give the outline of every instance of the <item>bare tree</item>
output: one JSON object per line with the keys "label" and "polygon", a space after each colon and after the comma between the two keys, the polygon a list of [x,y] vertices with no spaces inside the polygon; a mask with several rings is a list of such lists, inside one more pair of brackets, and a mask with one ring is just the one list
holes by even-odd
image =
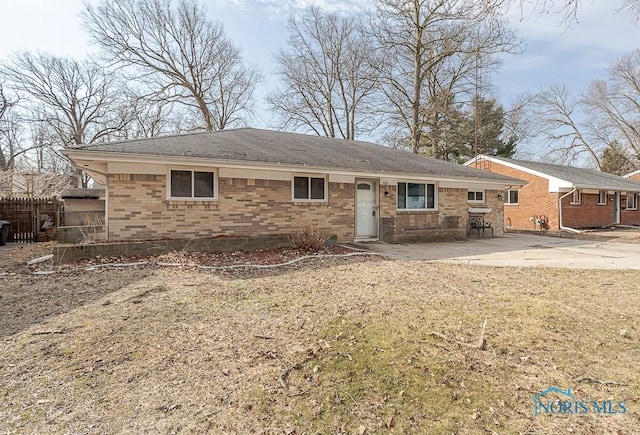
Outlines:
{"label": "bare tree", "polygon": [[580,159],[586,154],[587,160],[594,164],[597,168],[601,169],[600,157],[602,150],[598,143],[587,132],[597,130],[584,121],[579,121],[579,110],[581,102],[580,98],[572,96],[566,86],[560,85],[552,85],[536,97],[532,104],[532,115],[538,121],[537,135],[543,138],[547,146],[546,159],[570,164]]}
{"label": "bare tree", "polygon": [[637,23],[640,22],[640,0],[621,0],[621,4],[620,11],[622,13],[626,13],[632,21]]}
{"label": "bare tree", "polygon": [[32,149],[32,147],[25,148],[22,141],[20,125],[21,123],[19,117],[11,111],[5,113],[3,118],[0,122],[0,170],[7,170],[12,169],[16,166],[16,161],[19,157]]}
{"label": "bare tree", "polygon": [[37,147],[25,144],[22,135],[24,120],[18,110],[19,99],[14,95],[9,95],[0,83],[0,171],[13,170],[16,166],[18,159]]}
{"label": "bare tree", "polygon": [[119,64],[148,87],[146,97],[182,104],[198,112],[202,119],[201,127],[208,131],[223,129],[230,125],[242,123],[247,115],[251,115],[251,104],[256,84],[262,80],[260,72],[254,67],[243,63],[239,50],[226,37],[222,25],[208,20],[205,8],[193,0],[102,0],[96,5],[87,3],[82,15],[90,36],[104,50],[105,57]]}
{"label": "bare tree", "polygon": [[122,89],[116,78],[93,61],[79,61],[69,58],[55,56],[43,53],[20,52],[14,56],[0,68],[0,73],[15,90],[22,94],[31,105],[32,112],[38,114],[38,119],[45,121],[58,135],[60,145],[65,146],[97,142],[103,137],[122,128],[124,121],[114,116],[114,109],[120,106]]}
{"label": "bare tree", "polygon": [[290,34],[287,48],[279,52],[275,57],[277,68],[283,87],[274,91],[266,100],[281,118],[281,128],[303,128],[323,136],[353,139],[360,133],[369,132],[377,126],[372,120],[372,98],[376,88],[375,72],[372,63],[372,54],[365,42],[358,18],[324,13],[317,8],[310,8],[299,18],[291,17],[288,26]]}
{"label": "bare tree", "polygon": [[129,120],[121,116],[122,98],[122,86],[114,76],[92,61],[82,61],[40,53],[20,52],[10,58],[0,69],[0,74],[13,89],[23,96],[23,108],[29,111],[29,122],[43,122],[55,135],[57,148],[96,142],[108,138],[110,134],[125,127]]}
{"label": "bare tree", "polygon": [[[578,0],[513,0],[512,3],[515,3],[520,9],[521,16],[531,16],[537,14],[555,13],[561,16],[561,22],[567,24],[578,21],[578,14],[581,7],[583,7],[582,2]],[[640,22],[640,0],[619,0],[620,7],[618,9],[618,13],[626,14],[631,21],[636,22]]]}
{"label": "bare tree", "polygon": [[6,96],[2,83],[0,83],[0,170],[6,170],[12,167],[15,156],[15,145],[17,132],[16,123],[10,115],[10,110],[16,103]]}
{"label": "bare tree", "polygon": [[571,96],[566,86],[555,85],[540,94],[534,101],[533,117],[537,119],[539,124],[538,132],[546,139],[552,158],[558,157],[564,161],[573,161],[584,155],[598,168],[602,169],[602,157],[606,156],[610,164],[611,158],[629,157],[631,166],[635,166],[640,160],[640,50],[637,50],[613,63],[606,78],[592,81],[587,90],[576,96]]}
{"label": "bare tree", "polygon": [[461,79],[473,64],[468,61],[478,56],[487,57],[494,53],[511,49],[515,45],[514,34],[507,29],[505,20],[495,19],[502,5],[501,0],[479,2],[470,0],[376,0],[376,12],[371,24],[375,44],[380,53],[380,60],[378,73],[387,102],[389,119],[408,137],[408,144],[413,152],[418,152],[427,120],[425,116],[432,112],[424,107],[428,100],[451,101],[451,95],[461,83]]}
{"label": "bare tree", "polygon": [[622,148],[636,160],[640,159],[640,50],[635,50],[630,54],[619,58],[610,68],[608,77],[604,80],[594,80],[582,97],[582,102],[590,121],[594,125],[593,132],[597,134],[596,139],[605,146],[610,146],[615,142],[618,148]]}
{"label": "bare tree", "polygon": [[2,85],[2,83],[0,83],[0,122],[4,117],[4,116],[10,108],[11,107],[16,103],[12,101],[5,95],[4,89]]}

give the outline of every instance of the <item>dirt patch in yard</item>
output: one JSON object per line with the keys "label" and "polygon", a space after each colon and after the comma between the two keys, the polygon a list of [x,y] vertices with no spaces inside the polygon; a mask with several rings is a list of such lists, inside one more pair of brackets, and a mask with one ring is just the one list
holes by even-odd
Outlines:
{"label": "dirt patch in yard", "polygon": [[10,244],[0,247],[0,274],[4,271],[14,271],[25,265],[27,261],[43,256],[52,254],[52,248],[57,243],[53,242],[48,242],[44,243],[32,243]]}
{"label": "dirt patch in yard", "polygon": [[[125,282],[121,271],[103,267],[84,271],[86,282],[68,275],[71,292],[85,287],[89,281],[100,286],[120,280],[123,285],[96,298],[5,336],[0,342],[0,428],[5,432],[113,433],[117,432],[204,433],[526,433],[633,433],[640,424],[639,390],[640,326],[638,319],[637,271],[592,271],[475,267],[418,262],[337,258],[308,263],[264,275],[232,275],[186,267],[138,270]],[[571,388],[576,399],[589,404],[611,400],[613,411],[621,411],[619,401],[628,409],[625,414],[534,416],[533,395],[549,387]],[[31,284],[47,291],[51,277],[44,275]],[[4,276],[3,289],[14,280],[24,277]]]}
{"label": "dirt patch in yard", "polygon": [[[332,257],[347,254],[359,254],[356,250],[340,246],[329,246],[319,251],[312,252],[298,249],[286,248],[220,253],[204,253],[181,251],[146,257],[100,257],[57,266],[50,260],[27,265],[29,261],[49,255],[55,243],[36,243],[32,244],[17,244],[3,250],[0,258],[0,337],[13,334],[36,324],[46,325],[51,317],[79,308],[152,274],[154,270],[165,268],[187,270],[202,268],[216,271],[220,277],[243,278],[280,274],[283,270],[305,268],[311,270],[333,264]],[[361,258],[345,258],[337,261],[362,261]],[[291,263],[299,258],[304,261]]]}

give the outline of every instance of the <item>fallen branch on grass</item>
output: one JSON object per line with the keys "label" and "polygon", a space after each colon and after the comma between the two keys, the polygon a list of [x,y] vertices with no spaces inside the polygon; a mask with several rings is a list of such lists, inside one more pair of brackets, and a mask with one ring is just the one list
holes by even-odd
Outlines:
{"label": "fallen branch on grass", "polygon": [[282,386],[285,390],[288,389],[288,385],[287,380],[290,373],[293,367],[291,367],[287,366],[284,370],[279,376],[279,380]]}
{"label": "fallen branch on grass", "polygon": [[124,263],[118,263],[98,264],[92,265],[85,268],[85,270],[92,270],[103,267],[131,267],[148,265],[151,264],[147,261],[138,261],[140,262]]}
{"label": "fallen branch on grass", "polygon": [[181,267],[181,266],[198,268],[206,270],[222,270],[244,268],[267,269],[289,266],[304,260],[322,258],[341,258],[355,256],[383,256],[383,254],[367,252],[352,252],[354,253],[340,254],[331,254],[309,255],[296,258],[286,262],[266,265],[258,264],[243,264],[220,266],[208,266],[191,263],[181,264],[183,263],[173,263],[161,262],[153,263],[145,262],[129,263],[125,264],[113,263],[98,265],[93,265],[86,270],[90,270],[96,267],[122,267],[144,265],[154,265],[162,267]]}
{"label": "fallen branch on grass", "polygon": [[47,255],[40,257],[27,261],[26,265],[33,265],[45,262],[53,259],[53,255],[51,254],[49,255]]}
{"label": "fallen branch on grass", "polygon": [[[381,256],[383,254],[366,252],[353,252],[355,253],[339,254],[335,255],[331,254],[309,255],[296,258],[286,262],[274,264],[260,265],[262,264],[244,264],[221,266],[206,266],[194,264],[189,264],[185,266],[194,267],[206,270],[221,270],[243,268],[266,269],[284,267],[309,259],[326,258],[341,258],[355,256]],[[166,265],[163,263],[158,263],[158,265],[162,266]]]}
{"label": "fallen branch on grass", "polygon": [[[289,266],[305,260],[323,258],[343,258],[355,256],[379,256],[384,257],[383,254],[371,252],[363,252],[361,251],[344,254],[328,254],[310,255],[299,257],[283,263],[271,264],[264,265],[260,264],[242,264],[219,266],[208,266],[191,263],[179,263],[157,262],[142,261],[129,263],[115,263],[95,264],[85,267],[85,270],[92,271],[101,268],[110,267],[121,268],[142,266],[159,267],[191,267],[206,270],[222,270],[245,269],[269,269]],[[53,274],[58,271],[38,271],[30,273],[36,275]]]}
{"label": "fallen branch on grass", "polygon": [[590,377],[584,376],[580,376],[574,380],[576,381],[574,382],[590,382],[599,384],[607,386],[635,386],[635,384],[624,383],[620,383],[608,381],[601,381]]}
{"label": "fallen branch on grass", "polygon": [[485,319],[479,340],[478,347],[481,350],[485,350],[486,348],[486,344],[485,331],[487,324],[488,319],[486,317]]}
{"label": "fallen branch on grass", "polygon": [[426,335],[434,336],[442,339],[445,341],[450,342],[472,348],[476,348],[482,350],[486,350],[486,340],[484,335],[488,319],[485,319],[479,340],[476,344],[464,342],[447,336],[443,334],[436,331],[431,331]]}
{"label": "fallen branch on grass", "polygon": [[345,391],[345,392],[351,399],[354,403],[355,405],[359,407],[360,405],[349,392]]}
{"label": "fallen branch on grass", "polygon": [[65,331],[61,329],[59,330],[51,330],[35,331],[30,334],[31,335],[38,335],[57,334],[63,334],[64,332]]}

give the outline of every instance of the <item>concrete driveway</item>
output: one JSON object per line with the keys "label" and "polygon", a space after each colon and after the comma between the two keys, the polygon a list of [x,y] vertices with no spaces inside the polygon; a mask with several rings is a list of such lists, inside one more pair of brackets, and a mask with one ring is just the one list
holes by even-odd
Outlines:
{"label": "concrete driveway", "polygon": [[479,265],[522,267],[552,267],[590,269],[627,269],[640,270],[640,244],[634,244],[564,239],[560,238],[522,234],[507,234],[493,238],[470,238],[463,241],[408,244],[391,244],[380,242],[368,242],[355,244],[360,248],[379,253],[394,259],[403,260],[428,260],[443,262]]}

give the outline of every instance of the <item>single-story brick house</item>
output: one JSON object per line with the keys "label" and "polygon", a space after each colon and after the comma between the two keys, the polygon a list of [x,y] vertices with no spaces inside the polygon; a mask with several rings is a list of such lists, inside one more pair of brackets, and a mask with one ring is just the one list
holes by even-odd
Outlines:
{"label": "single-story brick house", "polygon": [[483,213],[488,221],[493,223],[497,234],[502,233],[503,211],[502,195],[506,186],[521,185],[519,180],[370,143],[249,128],[78,146],[64,152],[77,167],[85,171],[106,187],[105,204],[106,238],[111,241],[228,236],[262,236],[287,234],[298,228],[314,225],[330,229],[340,241],[375,239],[391,242],[424,241],[465,237],[470,213]]}
{"label": "single-story brick house", "polygon": [[626,178],[591,169],[579,168],[545,163],[517,160],[491,156],[480,155],[464,163],[467,166],[527,181],[527,185],[505,191],[505,202],[504,209],[505,227],[518,230],[547,230],[593,228],[622,224],[629,225],[640,225],[640,212],[638,208],[638,197],[640,193],[640,183]]}

